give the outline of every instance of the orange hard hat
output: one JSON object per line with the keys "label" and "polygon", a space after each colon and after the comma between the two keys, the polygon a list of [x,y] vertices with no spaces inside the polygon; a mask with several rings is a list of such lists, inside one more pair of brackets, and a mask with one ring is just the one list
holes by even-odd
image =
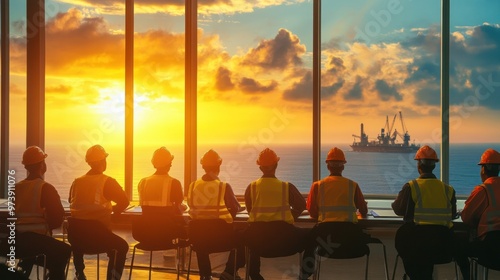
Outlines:
{"label": "orange hard hat", "polygon": [[160,147],[159,149],[155,150],[151,161],[154,167],[157,168],[165,167],[169,166],[174,158],[174,156],[164,147]]}
{"label": "orange hard hat", "polygon": [[26,166],[29,165],[35,164],[43,161],[48,155],[44,153],[42,149],[37,146],[30,146],[24,151],[22,159],[22,164]]}
{"label": "orange hard hat", "polygon": [[267,148],[262,151],[261,151],[257,160],[256,163],[261,166],[271,166],[277,163],[280,159],[274,151],[268,148]]}
{"label": "orange hard hat", "polygon": [[201,159],[200,162],[202,166],[217,166],[221,165],[222,161],[222,160],[217,152],[216,152],[212,149],[208,150]]}
{"label": "orange hard hat", "polygon": [[488,148],[482,155],[480,161],[478,164],[479,165],[490,164],[500,165],[500,153],[495,150],[491,148]]}
{"label": "orange hard hat", "polygon": [[336,147],[335,147],[331,149],[330,150],[327,155],[326,161],[337,161],[345,163],[347,162],[345,158],[345,156],[342,150]]}
{"label": "orange hard hat", "polygon": [[427,145],[426,145],[422,147],[416,152],[415,157],[414,159],[417,160],[426,159],[433,160],[436,162],[440,161],[439,160],[436,151],[429,146]]}
{"label": "orange hard hat", "polygon": [[105,159],[108,155],[108,153],[106,153],[103,147],[99,145],[95,145],[91,147],[87,150],[87,151],[85,159],[87,163],[100,161],[101,160]]}

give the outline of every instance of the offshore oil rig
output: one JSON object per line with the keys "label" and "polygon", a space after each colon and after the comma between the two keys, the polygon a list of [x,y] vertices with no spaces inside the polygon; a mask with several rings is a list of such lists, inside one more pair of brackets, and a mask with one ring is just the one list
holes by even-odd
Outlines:
{"label": "offshore oil rig", "polygon": [[[394,153],[405,153],[416,152],[421,146],[414,143],[410,143],[410,136],[404,123],[401,111],[395,114],[391,124],[389,126],[389,119],[387,115],[386,120],[386,125],[382,128],[380,133],[375,140],[369,140],[368,135],[364,133],[364,126],[361,122],[361,134],[357,135],[353,134],[354,140],[353,144],[349,146],[356,152],[371,152]],[[400,120],[402,132],[397,131],[397,129],[393,129],[398,115]],[[401,143],[397,143],[398,137],[404,142]],[[361,139],[357,142],[355,139]]]}

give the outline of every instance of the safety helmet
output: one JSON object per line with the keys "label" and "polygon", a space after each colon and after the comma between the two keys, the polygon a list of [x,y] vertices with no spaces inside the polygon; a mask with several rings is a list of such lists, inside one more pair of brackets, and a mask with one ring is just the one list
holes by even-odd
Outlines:
{"label": "safety helmet", "polygon": [[416,152],[414,160],[420,160],[425,159],[432,160],[436,162],[440,161],[439,160],[436,151],[427,145],[423,146]]}
{"label": "safety helmet", "polygon": [[153,165],[155,168],[159,168],[169,166],[174,158],[174,156],[164,147],[160,147],[159,149],[155,150],[151,161]]}
{"label": "safety helmet", "polygon": [[216,152],[212,149],[208,150],[201,159],[200,162],[202,166],[217,166],[221,165],[222,161],[222,160],[217,152]]}
{"label": "safety helmet", "polygon": [[482,155],[480,161],[478,164],[479,165],[491,164],[496,165],[500,165],[500,153],[495,150],[491,148],[488,148]]}
{"label": "safety helmet", "polygon": [[345,156],[342,150],[336,147],[335,147],[331,149],[330,150],[327,155],[326,162],[329,161],[336,161],[340,162],[345,163],[347,162],[345,158]]}
{"label": "safety helmet", "polygon": [[256,163],[261,166],[271,166],[277,163],[280,159],[274,151],[268,148],[267,148],[262,151],[261,151],[257,160]]}
{"label": "safety helmet", "polygon": [[30,146],[24,151],[22,159],[22,164],[26,166],[29,165],[35,164],[43,161],[48,155],[44,153],[42,149],[37,146]]}
{"label": "safety helmet", "polygon": [[108,153],[106,153],[103,147],[99,145],[95,145],[91,147],[87,150],[87,151],[85,159],[87,163],[96,162],[105,159],[108,155]]}

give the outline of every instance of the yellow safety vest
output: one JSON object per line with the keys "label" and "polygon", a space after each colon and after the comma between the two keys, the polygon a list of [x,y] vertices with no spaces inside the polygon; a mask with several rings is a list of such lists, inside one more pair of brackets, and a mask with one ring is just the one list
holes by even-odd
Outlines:
{"label": "yellow safety vest", "polygon": [[16,229],[19,232],[34,232],[45,235],[51,235],[45,216],[45,209],[40,206],[41,202],[41,198],[42,188],[45,183],[42,179],[37,179],[33,180],[23,180],[17,183],[15,187],[16,201],[16,218],[17,216]]}
{"label": "yellow safety vest", "polygon": [[411,188],[412,198],[415,204],[414,217],[414,222],[419,225],[442,225],[450,228],[453,226],[452,219],[452,210],[451,199],[453,192],[453,188],[436,179],[422,179],[418,179],[408,182]]}
{"label": "yellow safety vest", "polygon": [[250,189],[251,193],[252,207],[249,216],[248,222],[284,221],[291,224],[295,223],[291,211],[289,199],[289,187],[288,182],[281,181],[276,178],[261,178],[251,183]]}
{"label": "yellow safety vest", "polygon": [[490,231],[495,231],[500,230],[500,184],[484,184],[481,186],[485,189],[489,201],[488,206],[485,210],[481,216],[478,227],[478,236],[481,236],[485,234]]}
{"label": "yellow safety vest", "polygon": [[189,185],[187,201],[189,208],[189,214],[192,219],[220,219],[224,220],[228,223],[232,223],[233,219],[225,203],[224,196],[225,198],[226,183],[219,180],[206,181],[199,179]]}
{"label": "yellow safety vest", "polygon": [[138,190],[140,201],[140,206],[173,206],[170,198],[171,188],[173,178],[168,175],[153,175],[148,177],[141,180],[138,186]]}
{"label": "yellow safety vest", "polygon": [[97,220],[106,225],[110,224],[112,209],[111,201],[107,200],[104,196],[104,186],[106,181],[109,177],[103,174],[98,174],[94,175],[84,175],[74,180],[70,190],[71,203],[70,204],[71,216],[78,219],[93,220]]}
{"label": "yellow safety vest", "polygon": [[357,217],[354,197],[355,193],[355,183],[349,179],[339,176],[330,176],[321,180],[319,185],[317,202],[319,211],[318,222],[348,222],[357,223]]}

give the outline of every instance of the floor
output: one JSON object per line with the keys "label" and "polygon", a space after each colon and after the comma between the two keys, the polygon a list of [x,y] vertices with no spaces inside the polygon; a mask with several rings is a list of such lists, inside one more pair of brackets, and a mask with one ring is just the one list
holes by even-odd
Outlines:
{"label": "floor", "polygon": [[[365,262],[367,258],[358,258],[360,259],[340,260],[323,259],[321,263],[321,279],[364,279]],[[262,259],[261,273],[265,279],[276,280],[298,279],[298,255],[290,257],[271,259]],[[176,279],[175,268],[175,250],[159,252],[153,254],[153,264],[152,279]],[[394,247],[394,241],[395,228],[380,228],[367,231],[374,237],[378,237],[385,245],[387,254],[389,280],[392,278],[396,255]],[[384,268],[383,247],[378,244],[370,245],[371,253],[369,261],[368,279],[386,279]],[[135,257],[133,273],[131,279],[148,279],[149,253],[138,250]],[[454,264],[436,265],[434,279],[445,280],[456,279]],[[114,231],[127,240],[130,245],[130,249],[122,279],[129,279],[130,264],[134,242],[129,230],[119,229]],[[215,280],[224,268],[228,253],[212,254],[211,257],[214,278]],[[86,271],[87,279],[97,279],[97,262],[96,255],[85,256]],[[100,279],[106,279],[107,256],[103,253],[100,258],[99,269]],[[196,257],[193,255],[190,279],[200,279],[197,274]],[[396,270],[395,279],[402,279],[404,271],[400,259]],[[500,279],[500,271],[490,271],[489,279]],[[74,279],[73,263],[69,265],[68,280]],[[244,268],[239,271],[239,276],[244,277],[245,272]],[[179,279],[186,279],[186,274],[184,270]],[[36,279],[36,274],[34,270],[31,279]],[[186,252],[186,260],[185,269],[187,269],[187,261],[188,257]]]}

